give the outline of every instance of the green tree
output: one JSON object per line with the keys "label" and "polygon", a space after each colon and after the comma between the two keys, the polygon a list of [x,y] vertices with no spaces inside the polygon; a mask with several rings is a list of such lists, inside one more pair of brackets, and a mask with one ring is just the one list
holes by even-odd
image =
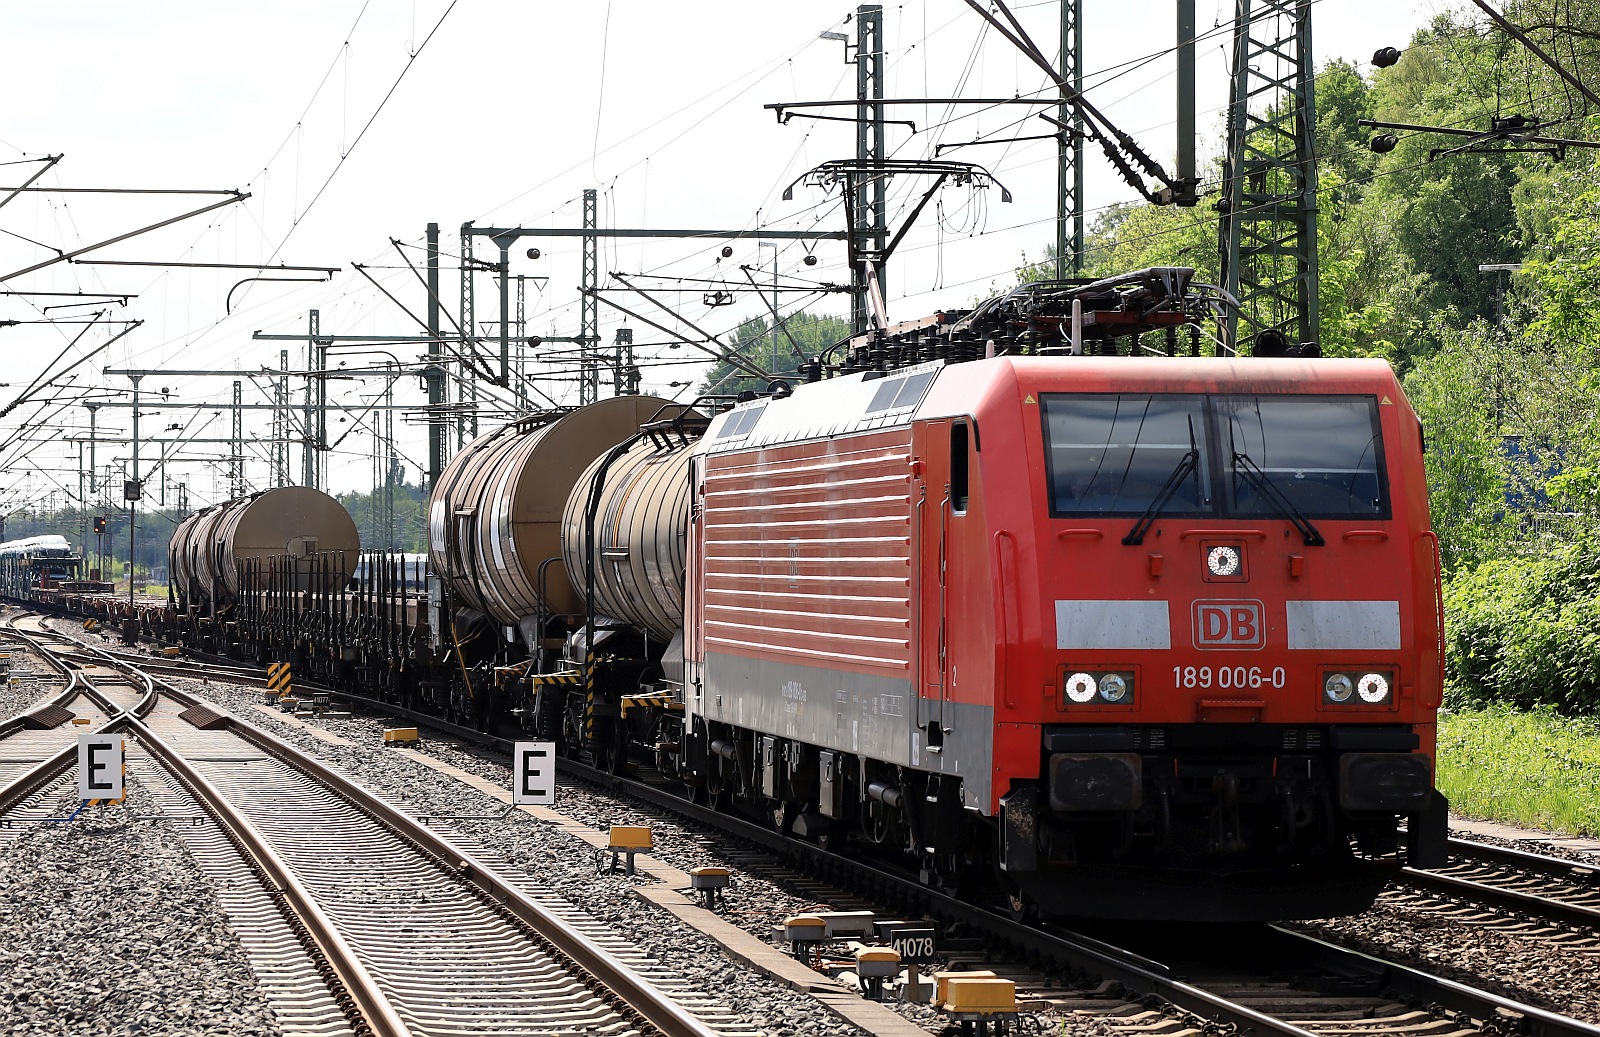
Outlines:
{"label": "green tree", "polygon": [[[765,318],[759,316],[742,323],[734,333],[732,345],[735,351],[778,379],[794,382],[798,380],[798,364],[824,353],[850,335],[849,321],[837,317],[817,316],[802,312],[789,316],[773,335]],[[744,374],[730,362],[724,360],[715,364],[699,385],[700,393],[728,395],[746,391],[765,392],[769,381]]]}

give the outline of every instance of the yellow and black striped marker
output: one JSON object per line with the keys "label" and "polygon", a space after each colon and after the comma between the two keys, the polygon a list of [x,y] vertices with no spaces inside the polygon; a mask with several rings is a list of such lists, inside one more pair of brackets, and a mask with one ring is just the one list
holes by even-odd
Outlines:
{"label": "yellow and black striped marker", "polygon": [[284,697],[292,694],[292,665],[287,662],[276,662],[268,664],[268,679],[267,684],[268,692],[279,697]]}
{"label": "yellow and black striped marker", "polygon": [[122,780],[120,786],[122,793],[115,798],[86,800],[88,806],[95,806],[115,804],[120,804],[125,801],[127,793],[126,768],[126,760],[124,756],[121,770]]}

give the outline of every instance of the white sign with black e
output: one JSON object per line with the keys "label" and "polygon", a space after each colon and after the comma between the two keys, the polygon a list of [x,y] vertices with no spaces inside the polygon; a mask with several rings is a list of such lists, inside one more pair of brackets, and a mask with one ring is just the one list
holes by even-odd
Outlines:
{"label": "white sign with black e", "polygon": [[124,796],[124,737],[120,735],[98,734],[79,734],[78,739],[78,794],[82,800],[121,800]]}
{"label": "white sign with black e", "polygon": [[512,774],[513,792],[513,803],[517,805],[537,805],[552,806],[555,802],[556,779],[555,770],[555,742],[519,742],[514,745]]}

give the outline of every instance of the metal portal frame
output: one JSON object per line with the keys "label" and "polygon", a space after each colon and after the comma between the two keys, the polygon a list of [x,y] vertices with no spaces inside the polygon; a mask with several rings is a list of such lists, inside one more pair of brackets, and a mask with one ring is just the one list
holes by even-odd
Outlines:
{"label": "metal portal frame", "polygon": [[1319,342],[1316,174],[1311,19],[1311,0],[1237,0],[1233,74],[1228,119],[1228,144],[1221,230],[1223,285],[1239,302],[1249,328],[1240,330],[1238,313],[1228,315],[1227,338],[1235,352],[1250,352],[1257,338],[1272,330],[1282,335],[1291,349]]}

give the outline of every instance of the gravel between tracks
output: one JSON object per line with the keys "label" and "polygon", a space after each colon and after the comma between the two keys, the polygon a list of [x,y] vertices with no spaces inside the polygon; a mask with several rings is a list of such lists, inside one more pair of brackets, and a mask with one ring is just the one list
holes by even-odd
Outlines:
{"label": "gravel between tracks", "polygon": [[1530,1005],[1598,1025],[1600,1019],[1600,954],[1574,953],[1556,943],[1460,922],[1420,910],[1380,903],[1360,915],[1318,923],[1302,923],[1291,928],[1388,960],[1392,960]]}
{"label": "gravel between tracks", "polygon": [[[133,819],[153,806],[136,785],[124,805],[88,808],[72,823],[33,825],[0,855],[0,1005],[0,1032],[17,1037],[159,1034],[210,1035],[278,1035],[244,952],[193,859],[168,823]],[[68,815],[78,804],[70,794],[56,803],[58,816]]]}

